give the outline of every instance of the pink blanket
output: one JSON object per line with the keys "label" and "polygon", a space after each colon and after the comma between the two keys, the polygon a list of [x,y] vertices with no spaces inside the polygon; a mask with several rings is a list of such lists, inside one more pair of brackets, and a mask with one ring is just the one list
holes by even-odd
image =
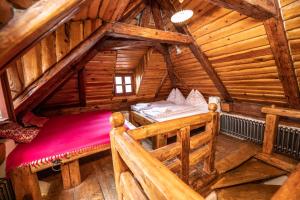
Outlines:
{"label": "pink blanket", "polygon": [[106,145],[110,143],[109,132],[111,128],[109,121],[109,118],[112,113],[108,111],[95,111],[97,112],[81,113],[83,114],[61,116],[52,118],[46,123],[37,136],[30,144],[19,144],[7,158],[7,162],[6,171],[9,172],[16,167],[30,164],[31,165],[38,164],[42,162],[50,162],[57,159],[75,152],[81,151],[86,148],[97,147],[100,145]]}

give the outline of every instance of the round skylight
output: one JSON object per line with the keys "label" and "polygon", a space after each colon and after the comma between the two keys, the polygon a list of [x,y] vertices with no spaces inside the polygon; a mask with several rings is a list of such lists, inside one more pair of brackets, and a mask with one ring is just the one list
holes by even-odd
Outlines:
{"label": "round skylight", "polygon": [[179,11],[173,14],[172,18],[171,16],[171,21],[174,23],[179,24],[184,22],[191,18],[193,15],[193,11],[191,10],[182,10],[180,11]]}

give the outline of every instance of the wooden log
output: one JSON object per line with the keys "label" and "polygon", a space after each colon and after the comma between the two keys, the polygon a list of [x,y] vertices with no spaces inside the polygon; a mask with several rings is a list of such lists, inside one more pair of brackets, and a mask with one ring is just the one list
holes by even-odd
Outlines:
{"label": "wooden log", "polygon": [[272,155],[263,153],[258,153],[260,154],[256,154],[255,157],[256,158],[271,165],[286,171],[291,172],[294,170],[295,170],[297,163],[298,162],[292,159],[279,154],[275,154],[273,153]]}
{"label": "wooden log", "polygon": [[253,18],[262,20],[267,19],[276,15],[276,9],[273,1],[271,0],[220,0],[207,0],[210,2],[218,6],[223,7],[234,10],[248,16]]}
{"label": "wooden log", "polygon": [[181,150],[181,144],[179,142],[175,142],[175,143],[170,144],[154,150],[149,152],[151,153],[151,155],[158,159],[158,160],[163,161],[171,159],[179,155]]}
{"label": "wooden log", "polygon": [[123,196],[121,183],[120,178],[121,180],[121,174],[127,171],[128,169],[127,165],[124,162],[116,148],[116,136],[121,134],[126,131],[125,130],[124,124],[125,120],[123,115],[121,114],[123,113],[113,113],[111,117],[110,118],[110,123],[113,129],[110,132],[110,137],[111,149],[113,164],[115,181],[117,194],[118,194],[118,198],[119,200],[123,200]]}
{"label": "wooden log", "polygon": [[130,40],[112,40],[106,39],[108,40],[103,41],[103,43],[101,43],[101,47],[98,47],[100,51],[101,50],[106,51],[117,50],[132,49],[137,48],[141,48],[150,47],[155,45],[153,42],[149,41]]}
{"label": "wooden log", "polygon": [[132,19],[145,8],[145,3],[144,5],[143,0],[136,0],[134,1],[128,5],[128,6],[125,10],[122,17],[121,16],[121,21],[126,22],[130,21]]}
{"label": "wooden log", "polygon": [[60,82],[58,81],[63,81],[62,79],[66,77],[66,75],[71,75],[67,73],[72,69],[72,66],[82,58],[105,34],[107,30],[111,27],[111,24],[106,24],[97,29],[89,38],[82,42],[65,57],[54,66],[46,73],[45,73],[36,81],[25,90],[23,92],[18,98],[14,100],[15,113],[25,112],[32,109],[40,103],[58,87]]}
{"label": "wooden log", "polygon": [[79,162],[78,160],[74,160],[74,161],[61,165],[61,172],[62,176],[63,186],[64,189],[69,189],[78,186],[81,182],[81,177],[80,173]]}
{"label": "wooden log", "polygon": [[53,31],[55,27],[62,23],[76,12],[85,0],[45,0],[41,0],[36,3],[25,11],[24,13],[12,19],[5,27],[1,29],[0,34],[0,38],[1,42],[0,47],[0,71],[2,72],[7,66],[7,64],[17,57],[25,53],[28,49],[31,45],[31,47],[52,31]]}
{"label": "wooden log", "polygon": [[298,165],[294,172],[290,175],[288,179],[277,191],[273,196],[271,199],[272,200],[284,200],[286,199],[295,200],[299,199],[300,195],[300,181],[299,183],[300,177],[300,165]]}
{"label": "wooden log", "polygon": [[279,117],[278,115],[268,114],[266,116],[266,125],[264,133],[263,149],[263,153],[268,154],[272,154],[275,141],[277,136],[277,132],[278,126]]}
{"label": "wooden log", "polygon": [[157,149],[166,145],[167,145],[167,141],[168,135],[166,134],[160,134],[155,136],[152,138],[153,146],[152,144],[153,148],[153,149]]}
{"label": "wooden log", "polygon": [[143,192],[141,188],[130,172],[123,172],[120,176],[120,186],[122,189],[123,198],[127,200],[131,200],[135,199],[142,200],[147,200],[147,198]]}
{"label": "wooden log", "polygon": [[14,15],[13,9],[11,5],[5,0],[1,0],[3,1],[0,1],[0,28],[1,28],[8,23],[8,21],[12,19]]}
{"label": "wooden log", "polygon": [[187,185],[189,182],[189,162],[190,144],[190,126],[188,126],[183,128],[182,128],[178,131],[177,136],[177,143],[178,141],[181,145],[180,160],[181,158],[181,178]]}
{"label": "wooden log", "polygon": [[17,200],[26,199],[40,200],[42,199],[41,195],[40,186],[39,188],[38,178],[36,173],[31,173],[29,165],[25,167],[17,168],[12,171],[10,175],[15,193],[16,198]]}
{"label": "wooden log", "polygon": [[299,110],[286,108],[276,107],[272,106],[274,107],[265,107],[261,108],[261,112],[264,113],[268,114],[281,116],[286,117],[296,118],[300,118],[300,112]]}
{"label": "wooden log", "polygon": [[131,39],[135,39],[151,41],[174,44],[188,44],[192,42],[192,38],[189,36],[182,34],[174,32],[164,31],[149,28],[141,27],[129,24],[121,23],[114,23],[112,29],[108,31],[108,35],[113,37],[117,37]]}

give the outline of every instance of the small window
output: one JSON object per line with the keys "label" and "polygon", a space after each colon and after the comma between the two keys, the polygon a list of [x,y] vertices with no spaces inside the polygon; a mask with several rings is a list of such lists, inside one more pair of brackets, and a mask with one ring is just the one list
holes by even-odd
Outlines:
{"label": "small window", "polygon": [[115,94],[118,95],[128,95],[133,94],[133,82],[132,75],[116,75],[115,78]]}

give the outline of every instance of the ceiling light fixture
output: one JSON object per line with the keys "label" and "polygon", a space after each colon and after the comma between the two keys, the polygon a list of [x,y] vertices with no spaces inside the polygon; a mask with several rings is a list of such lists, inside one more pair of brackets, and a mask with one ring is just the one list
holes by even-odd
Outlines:
{"label": "ceiling light fixture", "polygon": [[[182,24],[188,20],[193,16],[193,11],[188,9],[180,9],[182,10],[178,11],[172,15],[174,16],[171,17],[171,21],[175,24]],[[180,5],[182,2],[183,4],[183,0],[179,0]]]}

